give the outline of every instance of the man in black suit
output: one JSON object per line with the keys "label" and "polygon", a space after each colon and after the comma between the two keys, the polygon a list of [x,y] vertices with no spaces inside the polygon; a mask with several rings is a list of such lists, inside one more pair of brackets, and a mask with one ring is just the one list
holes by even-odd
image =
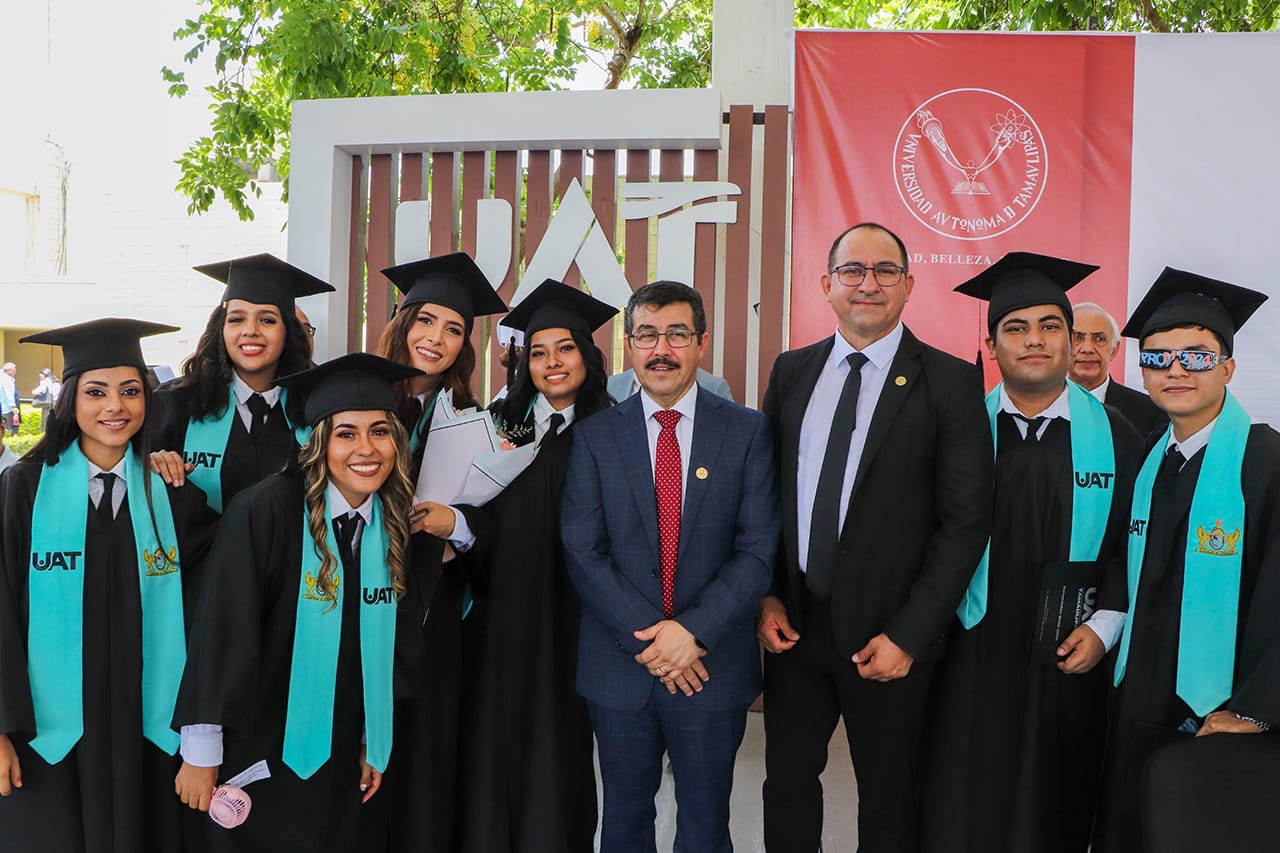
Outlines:
{"label": "man in black suit", "polygon": [[881,225],[865,222],[846,231],[833,244],[820,286],[836,317],[836,334],[816,344],[781,355],[774,365],[763,407],[773,426],[779,464],[783,541],[771,592],[760,604],[757,634],[768,652],[765,662],[766,781],[764,785],[765,842],[769,851],[814,851],[820,844],[823,808],[820,778],[837,718],[843,716],[859,788],[859,850],[864,851],[915,851],[916,819],[924,709],[935,662],[944,650],[947,629],[988,540],[992,510],[993,448],[977,368],[920,342],[899,320],[914,286],[902,240]]}
{"label": "man in black suit", "polygon": [[1086,302],[1071,307],[1075,318],[1072,335],[1072,349],[1069,370],[1069,378],[1089,391],[1100,401],[1118,410],[1133,426],[1140,435],[1145,436],[1168,425],[1168,417],[1143,393],[1113,380],[1109,375],[1109,367],[1119,350],[1120,342],[1119,329],[1114,318],[1099,305]]}

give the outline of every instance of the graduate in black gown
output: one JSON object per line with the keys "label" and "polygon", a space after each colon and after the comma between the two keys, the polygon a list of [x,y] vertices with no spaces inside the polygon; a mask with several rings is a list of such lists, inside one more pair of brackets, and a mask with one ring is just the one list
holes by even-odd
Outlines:
{"label": "graduate in black gown", "polygon": [[41,441],[0,479],[0,518],[4,518],[0,554],[0,847],[8,853],[125,853],[181,850],[185,822],[195,822],[172,796],[179,736],[169,725],[182,668],[188,618],[194,612],[201,562],[218,520],[196,487],[169,488],[147,468],[145,420],[151,397],[139,337],[178,329],[130,320],[99,320],[23,338],[63,346],[65,383]]}
{"label": "graduate in black gown", "polygon": [[995,508],[988,555],[968,589],[935,683],[922,810],[922,849],[940,853],[998,851],[1083,853],[1087,849],[1105,735],[1109,672],[1098,664],[1117,637],[1124,601],[1124,546],[1130,497],[1141,442],[1127,420],[1068,379],[1072,314],[1066,291],[1097,268],[1020,251],[1008,255],[956,290],[990,301],[987,345],[1005,380],[987,398],[996,449]]}
{"label": "graduate in black gown", "polygon": [[[1265,424],[1254,424],[1227,387],[1235,369],[1234,335],[1266,298],[1264,294],[1166,267],[1122,331],[1139,341],[1144,384],[1153,401],[1170,416],[1172,428],[1156,435],[1135,485],[1129,544],[1128,619],[1116,662],[1118,688],[1093,847],[1098,852],[1186,849],[1153,845],[1168,832],[1144,838],[1140,826],[1197,817],[1172,813],[1186,802],[1183,796],[1162,796],[1160,785],[1143,792],[1144,771],[1156,773],[1164,759],[1176,765],[1187,755],[1203,754],[1185,742],[1194,739],[1238,739],[1239,746],[1210,746],[1209,753],[1232,752],[1254,742],[1260,751],[1272,751],[1280,718],[1280,455],[1280,435]],[[1226,817],[1236,821],[1230,833],[1204,850],[1275,850],[1275,791],[1280,776],[1267,781],[1268,814],[1206,812],[1217,799],[1207,796],[1196,798],[1203,821],[1187,837]],[[1254,839],[1244,847],[1231,840]]]}
{"label": "graduate in black gown", "polygon": [[[468,632],[470,677],[463,682],[458,793],[458,829],[453,850],[480,853],[515,850],[524,853],[569,853],[592,850],[597,818],[592,731],[586,707],[575,686],[579,600],[563,566],[559,512],[563,492],[574,423],[609,406],[603,355],[593,342],[592,332],[616,314],[616,309],[560,282],[548,279],[521,302],[503,324],[524,333],[524,349],[507,396],[489,407],[500,433],[524,456],[533,452],[532,461],[502,492],[481,507],[460,507],[476,542],[460,559],[474,564],[477,604],[467,623],[478,630]],[[455,535],[451,509],[431,504],[429,525],[440,519],[439,535]]]}
{"label": "graduate in black gown", "polygon": [[[460,683],[470,669],[464,666],[463,617],[466,606],[468,582],[464,562],[453,558],[467,536],[460,530],[456,544],[425,531],[426,506],[414,506],[406,598],[401,603],[402,618],[421,626],[415,642],[402,649],[402,678],[414,695],[397,703],[396,728],[397,748],[389,775],[390,849],[400,851],[452,851],[457,763]],[[462,252],[391,267],[382,271],[404,293],[397,311],[380,338],[379,353],[390,360],[420,369],[425,375],[400,384],[396,391],[400,418],[410,436],[413,478],[418,477],[434,411],[442,395],[457,411],[475,406],[470,385],[477,359],[470,336],[476,317],[508,310],[472,259]]]}
{"label": "graduate in black gown", "polygon": [[296,373],[311,366],[311,338],[296,317],[295,298],[334,291],[329,284],[267,253],[196,267],[201,272],[227,285],[222,299],[211,315],[193,355],[183,364],[183,375],[158,389],[155,411],[149,421],[153,466],[170,484],[179,484],[189,477],[206,492],[210,506],[221,513],[237,493],[282,469],[295,456],[305,432],[300,401],[290,401],[287,392],[272,385],[276,377]]}
{"label": "graduate in black gown", "polygon": [[206,842],[212,851],[366,851],[380,809],[367,803],[378,792],[392,747],[393,673],[397,601],[403,594],[411,493],[406,435],[395,417],[391,385],[417,371],[359,352],[279,381],[306,398],[305,418],[314,427],[296,465],[246,490],[228,507],[208,561],[211,569],[200,601],[174,722],[181,727],[184,762],[175,784],[179,798],[190,807],[207,812],[214,787],[264,759],[272,776],[246,788],[253,805],[243,825],[227,830],[206,820]]}

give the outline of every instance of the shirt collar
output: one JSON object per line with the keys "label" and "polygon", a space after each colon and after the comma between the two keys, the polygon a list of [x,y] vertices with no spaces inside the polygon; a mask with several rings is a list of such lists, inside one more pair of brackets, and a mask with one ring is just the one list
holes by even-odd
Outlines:
{"label": "shirt collar", "polygon": [[569,406],[561,410],[556,410],[540,393],[535,396],[533,411],[534,423],[539,426],[547,424],[552,416],[557,413],[563,416],[564,422],[562,429],[573,423],[575,404]]}
{"label": "shirt collar", "polygon": [[[1069,388],[1064,386],[1063,390],[1050,406],[1035,416],[1050,419],[1059,418],[1070,421]],[[1025,418],[1029,417],[1019,410],[1009,397],[1006,390],[1002,384],[1000,396],[1000,411],[1010,414],[1015,414]]]}
{"label": "shirt collar", "polygon": [[1213,430],[1221,414],[1220,414],[1195,433],[1183,441],[1177,441],[1172,430],[1170,430],[1166,448],[1166,453],[1170,447],[1178,448],[1184,459],[1190,460],[1194,455],[1207,445]]}
{"label": "shirt collar", "polygon": [[1105,396],[1112,381],[1109,375],[1107,375],[1102,383],[1094,389],[1088,389],[1093,396],[1101,402],[1105,402]]}
{"label": "shirt collar", "polygon": [[246,405],[249,398],[255,393],[259,393],[270,406],[275,406],[282,389],[278,386],[273,386],[266,391],[257,392],[245,383],[233,369],[232,374],[232,387],[237,403],[242,406]]}
{"label": "shirt collar", "polygon": [[[677,411],[681,414],[683,420],[687,419],[691,424],[695,414],[698,385],[695,381],[690,388],[670,409]],[[653,417],[654,413],[662,409],[649,395],[642,387],[640,394],[644,415],[646,422]]]}
{"label": "shirt collar", "polygon": [[122,457],[118,463],[110,469],[103,469],[87,459],[89,468],[90,480],[102,473],[110,473],[116,475],[122,482],[125,478],[125,457]]}
{"label": "shirt collar", "polygon": [[888,334],[860,350],[856,350],[843,336],[838,329],[834,336],[834,344],[827,363],[838,363],[846,360],[849,355],[856,351],[865,355],[873,367],[878,370],[885,370],[892,361],[899,347],[903,334],[903,326],[900,321]]}
{"label": "shirt collar", "polygon": [[332,518],[337,519],[354,511],[358,513],[367,526],[371,521],[373,504],[372,495],[368,496],[359,507],[351,507],[331,478],[327,488],[327,498]]}

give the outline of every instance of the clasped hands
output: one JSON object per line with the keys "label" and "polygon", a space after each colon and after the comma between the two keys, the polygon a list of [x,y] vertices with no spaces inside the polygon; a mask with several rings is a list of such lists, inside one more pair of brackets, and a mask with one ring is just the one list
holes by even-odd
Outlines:
{"label": "clasped hands", "polygon": [[709,675],[701,659],[708,652],[698,644],[694,635],[674,620],[663,620],[643,630],[634,632],[636,639],[650,643],[641,653],[635,656],[635,660],[661,681],[672,695],[678,690],[690,697],[702,690],[705,682],[709,681]]}

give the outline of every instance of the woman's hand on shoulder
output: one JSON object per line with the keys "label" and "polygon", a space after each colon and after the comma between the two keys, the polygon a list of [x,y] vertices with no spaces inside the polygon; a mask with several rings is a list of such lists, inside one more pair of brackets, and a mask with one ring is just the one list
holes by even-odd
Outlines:
{"label": "woman's hand on shoulder", "polygon": [[194,466],[184,462],[181,454],[175,451],[162,450],[150,453],[151,469],[160,475],[166,484],[176,487],[180,487],[185,483],[186,475],[192,471]]}

